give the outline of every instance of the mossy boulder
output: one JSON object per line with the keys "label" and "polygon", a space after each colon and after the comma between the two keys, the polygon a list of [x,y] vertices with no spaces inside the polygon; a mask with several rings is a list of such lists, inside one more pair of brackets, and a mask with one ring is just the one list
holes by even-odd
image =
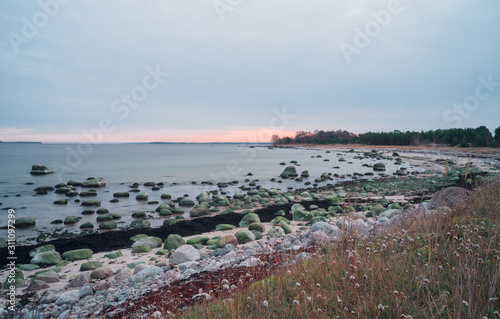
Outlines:
{"label": "mossy boulder", "polygon": [[77,223],[80,219],[79,217],[75,216],[67,216],[64,220],[64,224],[73,224]]}
{"label": "mossy boulder", "polygon": [[128,191],[124,191],[122,192],[117,192],[113,193],[113,197],[116,198],[126,198],[130,197],[130,193]]}
{"label": "mossy boulder", "polygon": [[89,261],[91,262],[86,262],[80,265],[80,271],[84,271],[93,270],[102,267],[102,263],[99,261]]}
{"label": "mossy boulder", "polygon": [[35,175],[42,175],[51,174],[54,172],[47,167],[47,166],[40,164],[34,164],[31,169],[30,174]]}
{"label": "mossy boulder", "polygon": [[235,248],[239,244],[238,239],[233,235],[225,235],[227,236],[222,236],[218,241],[216,246],[218,247],[216,248],[223,248],[228,244],[232,244]]}
{"label": "mossy boulder", "polygon": [[282,216],[279,216],[270,221],[270,225],[273,226],[278,226],[280,224],[285,224],[283,223],[290,224],[290,221],[286,218]]}
{"label": "mossy boulder", "polygon": [[105,214],[107,215],[103,215],[97,216],[96,221],[99,222],[109,221],[113,220],[113,216],[109,215],[111,214]]}
{"label": "mossy boulder", "polygon": [[280,177],[285,178],[293,178],[298,176],[298,174],[295,166],[287,166],[284,170],[280,175]]}
{"label": "mossy boulder", "polygon": [[[26,285],[23,273],[22,271],[17,269],[14,274],[14,284],[16,288],[18,288],[26,286]],[[4,286],[5,288],[10,287],[11,284],[12,286],[11,277],[7,277],[4,283]]]}
{"label": "mossy boulder", "polygon": [[78,250],[73,250],[65,252],[62,255],[63,260],[74,261],[80,260],[93,258],[92,257],[93,255],[93,251],[89,249],[76,249]]}
{"label": "mossy boulder", "polygon": [[141,229],[150,227],[150,222],[146,220],[142,219],[138,220],[136,220],[131,222],[130,227],[134,229]]}
{"label": "mossy boulder", "polygon": [[164,208],[159,211],[159,216],[169,216],[173,214],[171,210],[169,209]]}
{"label": "mossy boulder", "polygon": [[141,260],[137,261],[127,264],[127,267],[131,269],[133,269],[137,267],[138,265],[142,264],[146,264],[146,262]]}
{"label": "mossy boulder", "polygon": [[67,205],[68,203],[68,199],[60,199],[55,201],[54,200],[53,204],[58,205]]}
{"label": "mossy boulder", "polygon": [[249,213],[244,216],[243,217],[239,224],[240,227],[247,227],[251,224],[255,222],[261,222],[259,217],[257,214],[253,213]]}
{"label": "mossy boulder", "polygon": [[55,265],[61,262],[62,262],[62,260],[61,256],[58,252],[54,251],[43,251],[45,252],[36,253],[38,254],[34,255],[30,262],[31,264],[44,265]]}
{"label": "mossy boulder", "polygon": [[40,266],[35,264],[20,264],[18,268],[19,270],[28,271],[32,271],[40,268]]}
{"label": "mossy boulder", "polygon": [[146,212],[134,212],[133,214],[132,212],[132,217],[135,218],[142,218],[146,217]]}
{"label": "mossy boulder", "polygon": [[26,228],[31,227],[36,225],[36,222],[34,218],[32,217],[21,217],[16,219],[16,224],[14,225],[18,228]]}
{"label": "mossy boulder", "polygon": [[132,253],[145,253],[150,252],[152,251],[152,247],[148,245],[136,245],[136,246],[132,248]]}
{"label": "mossy boulder", "polygon": [[375,163],[373,166],[373,170],[376,171],[385,171],[386,169],[386,167],[384,163],[380,162],[379,163]]}
{"label": "mossy boulder", "polygon": [[86,180],[81,183],[81,187],[96,188],[102,187],[106,186],[106,181],[102,178],[95,178],[91,179],[88,179]]}
{"label": "mossy boulder", "polygon": [[90,222],[85,222],[87,223],[82,223],[84,224],[80,225],[80,229],[93,229],[94,227],[94,225]]}
{"label": "mossy boulder", "polygon": [[80,213],[83,215],[91,215],[95,213],[95,211],[91,209],[88,209],[84,210]]}
{"label": "mossy boulder", "polygon": [[108,229],[113,229],[117,228],[117,226],[116,222],[112,221],[104,221],[106,222],[102,222],[99,226],[99,229],[107,230]]}
{"label": "mossy boulder", "polygon": [[198,217],[208,215],[210,214],[210,210],[207,207],[200,205],[191,210],[189,214],[190,214],[191,217]]}
{"label": "mossy boulder", "polygon": [[221,231],[235,229],[236,227],[236,226],[229,224],[220,224],[216,226],[216,230]]}
{"label": "mossy boulder", "polygon": [[89,191],[84,191],[80,193],[80,197],[90,197],[97,196],[97,192],[94,190],[87,190]]}
{"label": "mossy boulder", "polygon": [[195,202],[191,199],[187,197],[184,197],[178,202],[179,206],[195,206]]}
{"label": "mossy boulder", "polygon": [[262,233],[265,232],[265,228],[264,224],[263,224],[259,222],[254,222],[249,225],[248,228],[250,231],[255,230],[256,230]]}
{"label": "mossy boulder", "polygon": [[100,201],[90,200],[84,200],[83,202],[82,200],[81,206],[91,207],[96,206],[94,207],[99,207],[101,206],[101,202]]}
{"label": "mossy boulder", "polygon": [[201,245],[205,245],[210,238],[209,237],[204,235],[199,235],[201,236],[198,236],[188,239],[186,243],[192,245],[197,245],[195,244]]}
{"label": "mossy boulder", "polygon": [[141,201],[147,201],[149,197],[148,193],[144,192],[140,192],[142,193],[137,194],[135,198],[136,200]]}
{"label": "mossy boulder", "polygon": [[123,256],[122,252],[121,251],[117,251],[115,252],[109,253],[104,256],[108,258],[111,259],[115,259]]}
{"label": "mossy boulder", "polygon": [[249,230],[244,229],[237,232],[236,232],[234,236],[237,238],[239,244],[244,244],[248,242],[256,240],[255,239],[255,235]]}
{"label": "mossy boulder", "polygon": [[179,235],[175,234],[170,234],[167,238],[164,243],[164,248],[169,250],[173,250],[185,244],[186,243],[184,239]]}
{"label": "mossy boulder", "polygon": [[152,248],[156,248],[161,247],[161,246],[163,243],[161,239],[161,238],[153,236],[147,236],[142,238],[141,238],[134,242],[134,243],[132,246],[132,248],[140,245],[146,245],[151,247]]}

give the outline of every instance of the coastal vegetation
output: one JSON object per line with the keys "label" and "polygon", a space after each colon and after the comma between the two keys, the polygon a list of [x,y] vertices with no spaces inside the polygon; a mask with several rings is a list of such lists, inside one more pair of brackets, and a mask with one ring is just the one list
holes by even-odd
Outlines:
{"label": "coastal vegetation", "polygon": [[376,145],[409,146],[414,146],[434,144],[443,145],[465,147],[500,147],[500,127],[496,128],[492,134],[486,126],[480,126],[476,128],[468,128],[440,129],[420,132],[412,131],[400,132],[402,131],[384,132],[369,132],[358,134],[351,133],[344,130],[330,131],[317,130],[312,132],[304,131],[298,131],[294,137],[280,137],[275,135],[271,138],[274,145],[301,144],[318,144],[322,145],[335,144],[353,144]]}

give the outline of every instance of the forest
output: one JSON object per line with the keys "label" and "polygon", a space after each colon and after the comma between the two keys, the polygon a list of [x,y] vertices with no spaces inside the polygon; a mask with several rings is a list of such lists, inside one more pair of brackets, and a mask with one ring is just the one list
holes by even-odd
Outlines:
{"label": "forest", "polygon": [[417,132],[413,131],[373,132],[368,132],[360,134],[353,133],[343,130],[332,131],[316,130],[312,132],[308,131],[297,131],[295,137],[281,137],[277,135],[272,135],[272,143],[275,145],[300,144],[352,144],[375,145],[411,146],[428,145],[440,145],[464,147],[500,147],[500,127],[496,128],[493,134],[486,126],[480,126],[476,128],[465,128],[441,129]]}

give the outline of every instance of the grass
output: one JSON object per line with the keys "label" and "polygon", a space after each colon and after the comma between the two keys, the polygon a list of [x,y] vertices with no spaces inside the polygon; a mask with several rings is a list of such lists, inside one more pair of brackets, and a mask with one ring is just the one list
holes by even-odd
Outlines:
{"label": "grass", "polygon": [[451,212],[435,214],[431,217],[414,216],[406,219],[403,228],[382,231],[378,235],[362,239],[351,233],[345,233],[341,240],[318,249],[309,259],[278,271],[273,275],[242,290],[228,293],[217,300],[200,304],[181,314],[175,318],[496,318],[500,317],[500,286],[498,282],[500,274],[499,220],[500,212],[500,180],[496,179],[475,189],[468,206],[459,208]]}

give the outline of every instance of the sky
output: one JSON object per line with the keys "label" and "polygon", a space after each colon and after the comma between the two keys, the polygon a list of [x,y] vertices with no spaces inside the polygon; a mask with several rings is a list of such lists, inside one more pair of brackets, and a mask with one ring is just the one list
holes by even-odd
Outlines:
{"label": "sky", "polygon": [[425,130],[487,126],[492,132],[500,123],[500,2],[495,0],[365,0],[336,1],[332,0],[191,0],[134,0],[49,0],[31,1],[1,0],[0,5],[0,141],[85,142],[269,142],[272,135],[293,136],[296,131],[335,130],[341,129],[356,133],[401,130]]}

